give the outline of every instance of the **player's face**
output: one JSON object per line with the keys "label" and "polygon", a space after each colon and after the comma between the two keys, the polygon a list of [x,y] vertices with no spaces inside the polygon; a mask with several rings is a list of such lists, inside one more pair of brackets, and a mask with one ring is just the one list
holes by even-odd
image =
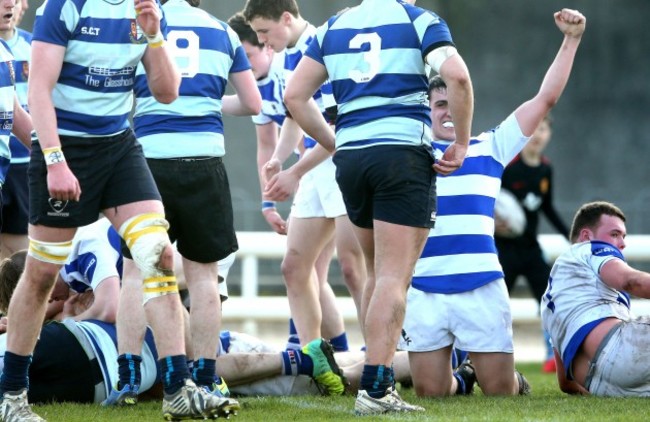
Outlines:
{"label": "player's face", "polygon": [[16,18],[15,17],[16,26],[19,26],[25,13],[29,8],[28,0],[18,0],[17,2],[17,6],[21,7],[15,12]]}
{"label": "player's face", "polygon": [[259,42],[271,47],[276,52],[281,52],[289,45],[290,35],[289,24],[291,20],[291,15],[286,11],[279,20],[276,21],[269,19],[257,17],[250,21],[250,25],[257,35]]}
{"label": "player's face", "polygon": [[62,279],[58,278],[51,293],[50,298],[50,302],[55,301],[53,302],[60,301],[65,301],[69,297],[70,293],[70,288]]}
{"label": "player's face", "polygon": [[271,65],[273,55],[273,51],[270,47],[264,46],[260,48],[246,41],[245,40],[242,44],[247,57],[250,61],[254,77],[258,80],[267,76]]}
{"label": "player's face", "polygon": [[438,140],[455,141],[456,136],[449,109],[446,89],[441,90],[437,89],[430,92],[430,101],[432,125],[432,130],[434,139]]}
{"label": "player's face", "polygon": [[524,148],[529,152],[533,152],[537,154],[541,154],[547,146],[551,138],[552,132],[551,126],[548,121],[545,120],[540,123],[531,137],[531,138]]}
{"label": "player's face", "polygon": [[16,8],[16,0],[0,0],[0,32],[14,31],[13,30],[15,22]]}
{"label": "player's face", "polygon": [[622,251],[625,247],[626,228],[624,223],[618,216],[602,215],[600,219],[600,224],[593,233],[593,239],[603,241],[612,244]]}

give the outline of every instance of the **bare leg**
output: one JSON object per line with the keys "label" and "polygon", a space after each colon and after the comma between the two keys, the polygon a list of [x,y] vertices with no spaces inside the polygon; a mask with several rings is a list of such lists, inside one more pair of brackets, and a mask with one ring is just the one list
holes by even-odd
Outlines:
{"label": "bare leg", "polygon": [[514,371],[514,355],[509,353],[479,353],[471,352],[472,363],[475,368],[477,379],[482,391],[486,395],[518,395],[519,386]]}
{"label": "bare leg", "polygon": [[453,370],[451,364],[452,345],[435,351],[427,352],[408,352],[413,383],[416,394],[421,397],[438,397],[454,395],[457,388],[457,382],[453,375]]}
{"label": "bare leg", "polygon": [[321,337],[320,329],[322,316],[318,294],[317,282],[314,278],[315,274],[314,267],[317,258],[329,238],[328,231],[332,230],[331,221],[323,218],[291,218],[288,231],[287,250],[282,265],[282,270],[287,288],[287,293],[291,312],[301,343],[305,345],[314,339]]}
{"label": "bare leg", "polygon": [[143,290],[141,274],[132,260],[125,258],[119,304],[116,321],[116,325],[118,344],[118,355],[127,354],[140,355],[141,353],[146,327],[146,317],[143,305]]}
{"label": "bare leg", "polygon": [[355,303],[358,319],[361,326],[364,326],[361,317],[362,297],[367,275],[363,253],[358,240],[354,233],[353,225],[346,214],[335,219],[336,229],[335,234],[337,253],[338,258],[345,283]]}
{"label": "bare leg", "polygon": [[334,293],[328,280],[329,268],[335,247],[333,239],[331,239],[324,248],[316,261],[315,268],[317,274],[319,286],[319,300],[322,314],[321,331],[321,335],[328,340],[342,334],[345,330],[343,319],[336,303],[336,298]]}

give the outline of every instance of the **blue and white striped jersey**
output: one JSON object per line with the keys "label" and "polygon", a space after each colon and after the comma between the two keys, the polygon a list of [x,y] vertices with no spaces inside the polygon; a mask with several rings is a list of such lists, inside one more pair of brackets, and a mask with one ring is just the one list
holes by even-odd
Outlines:
{"label": "blue and white striped jersey", "polygon": [[551,337],[554,347],[558,349],[568,374],[572,361],[587,335],[605,318],[613,317],[626,321],[631,320],[630,305],[630,297],[627,293],[611,288],[601,280],[599,273],[604,264],[613,259],[625,260],[620,250],[611,244],[600,241],[588,241],[571,245],[570,249],[558,257],[552,268],[547,289],[541,300],[541,314],[543,327]]}
{"label": "blue and white striped jersey", "polygon": [[275,53],[274,54],[267,76],[257,81],[257,85],[262,98],[262,109],[260,114],[252,117],[253,124],[262,125],[270,123],[271,121],[275,122],[278,126],[282,125],[286,116],[286,109],[283,102],[284,86],[284,74],[285,52]]}
{"label": "blue and white striped jersey", "polygon": [[[101,0],[47,0],[37,11],[34,29],[33,40],[64,46],[66,50],[60,75],[52,94],[57,120],[59,134],[87,137],[116,135],[129,127],[128,119],[133,103],[132,91],[135,81],[135,70],[147,47],[147,41],[137,23],[133,1],[112,2]],[[161,13],[161,31],[166,34],[166,23]]]}
{"label": "blue and white striped jersey", "polygon": [[134,118],[135,131],[147,158],[168,158],[202,156],[223,156],[225,152],[222,116],[222,100],[230,74],[249,70],[251,67],[237,35],[228,25],[200,9],[189,5],[185,0],[170,0],[163,6],[168,20],[167,46],[181,72],[182,79],[179,98],[169,105],[159,103],[152,96],[147,85],[143,67],[138,68],[135,87],[136,107]]}
{"label": "blue and white striped jersey", "polygon": [[318,29],[317,37],[305,54],[326,67],[332,86],[335,101],[338,106],[338,117],[336,123],[336,149],[356,149],[379,145],[412,145],[431,144],[431,126],[427,96],[428,75],[425,66],[425,55],[440,46],[453,44],[449,30],[445,22],[432,12],[394,0],[364,0],[360,5],[332,18]]}
{"label": "blue and white striped jersey", "polygon": [[65,265],[60,269],[60,276],[75,292],[82,293],[88,290],[95,290],[102,281],[110,277],[116,277],[121,278],[122,274],[123,262],[120,237],[107,218],[102,218],[92,224],[79,228],[73,239],[72,250]]}
{"label": "blue and white striped jersey", "polygon": [[[32,34],[26,31],[17,28],[12,38],[7,41],[15,60],[14,63],[14,72],[16,80],[15,87],[19,102],[24,109],[28,111],[27,100],[27,85],[29,73],[29,66],[31,55],[31,46]],[[24,145],[12,134],[10,138],[11,164],[28,163],[30,152],[28,148]]]}
{"label": "blue and white striped jersey", "polygon": [[13,126],[15,90],[14,58],[8,46],[4,40],[0,39],[0,186],[4,183],[10,162],[11,154],[9,147],[9,141],[11,130]]}
{"label": "blue and white striped jersey", "polygon": [[[514,114],[511,114],[501,125],[470,140],[470,144],[463,166],[448,176],[438,175],[436,184],[438,205],[436,227],[430,230],[422,255],[417,261],[411,287],[430,293],[458,293],[472,290],[503,277],[502,267],[499,262],[494,239],[494,204],[501,185],[501,177],[505,167],[525,145],[529,138],[523,135]],[[450,142],[433,141],[435,156],[441,157]]]}

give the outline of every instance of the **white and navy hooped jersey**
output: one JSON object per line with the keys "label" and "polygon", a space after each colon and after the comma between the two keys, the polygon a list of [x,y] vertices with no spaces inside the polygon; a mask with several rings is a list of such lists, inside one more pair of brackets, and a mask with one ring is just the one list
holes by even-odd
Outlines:
{"label": "white and navy hooped jersey", "polygon": [[[80,331],[85,337],[88,342],[81,342],[84,347],[90,346],[90,354],[97,358],[105,381],[106,397],[110,394],[111,387],[117,385],[119,372],[117,361],[118,355],[116,325],[97,320],[74,321],[68,318],[64,323],[70,328],[70,324],[76,324],[76,328],[70,329],[76,336]],[[141,381],[139,392],[144,392],[150,389],[156,382],[161,381],[157,363],[158,357],[151,328],[147,328],[141,351]]]}
{"label": "white and navy hooped jersey", "polygon": [[9,140],[11,131],[13,127],[14,107],[15,89],[14,58],[8,46],[5,41],[0,39],[0,186],[4,183],[7,171],[10,163],[11,154],[9,147]]}
{"label": "white and navy hooped jersey", "polygon": [[222,116],[222,100],[230,74],[249,70],[251,66],[236,33],[226,24],[200,9],[189,5],[185,0],[170,0],[163,6],[168,22],[167,47],[182,75],[179,98],[169,105],[158,103],[148,89],[143,67],[138,68],[135,91],[136,97],[136,108],[134,119],[136,134],[147,158],[168,158],[202,156],[223,156],[225,152]]}
{"label": "white and navy hooped jersey", "polygon": [[[76,0],[47,0],[37,11],[34,29],[33,40],[64,46],[66,50],[60,75],[52,93],[59,134],[64,135],[87,137],[116,135],[129,127],[128,119],[133,103],[133,88],[135,81],[135,71],[147,47],[147,41],[136,20],[134,1]],[[166,29],[165,19],[161,12],[161,29],[164,35]]]}
{"label": "white and navy hooped jersey", "polygon": [[103,218],[92,224],[79,228],[73,239],[72,250],[65,265],[60,270],[60,276],[69,286],[73,290],[80,293],[90,290],[95,290],[102,281],[110,277],[116,277],[121,278],[123,265],[123,261],[120,238],[117,232],[111,225],[109,219]]}
{"label": "white and navy hooped jersey", "polygon": [[[285,51],[284,70],[285,86],[291,78],[298,64],[315,38],[317,30],[315,26],[309,24],[303,32],[296,43],[294,47],[288,47]],[[325,112],[326,108],[335,104],[332,93],[332,87],[329,79],[314,93],[313,97],[325,119]],[[303,138],[303,145],[305,149],[313,148],[317,142],[312,138],[305,135]]]}
{"label": "white and navy hooped jersey", "polygon": [[425,57],[431,50],[444,45],[454,45],[447,24],[432,12],[394,0],[364,0],[360,5],[332,18],[318,29],[317,37],[305,54],[326,67],[332,85],[335,101],[338,106],[338,116],[336,122],[336,149],[356,149],[379,145],[429,145],[431,141],[430,109],[427,101],[428,76],[425,67]]}
{"label": "white and navy hooped jersey", "polygon": [[[14,57],[14,69],[16,94],[21,105],[25,110],[28,110],[27,101],[27,85],[29,74],[29,66],[31,55],[31,46],[32,34],[21,29],[16,29],[14,36],[7,42]],[[24,145],[12,134],[10,138],[11,164],[28,163],[30,152],[28,148]]]}
{"label": "white and navy hooped jersey", "polygon": [[571,245],[570,249],[558,257],[552,268],[547,289],[542,298],[541,307],[542,326],[549,334],[555,347],[559,351],[567,371],[581,344],[592,329],[605,318],[614,317],[628,322],[632,317],[630,311],[630,298],[628,294],[610,287],[602,281],[599,274],[603,265],[613,259],[625,260],[620,250],[609,243],[598,241],[589,241]]}
{"label": "white and navy hooped jersey", "polygon": [[257,81],[257,85],[262,99],[262,109],[260,114],[252,117],[253,123],[257,125],[264,125],[274,121],[278,126],[282,126],[286,115],[286,109],[283,102],[284,86],[284,62],[285,53],[284,52],[274,54],[267,76]]}
{"label": "white and navy hooped jersey", "polygon": [[[523,135],[515,116],[513,113],[496,128],[471,139],[465,160],[462,167],[448,176],[438,175],[436,184],[438,205],[436,227],[430,230],[422,255],[417,261],[411,287],[427,292],[436,293],[458,293],[472,290],[503,277],[503,271],[498,259],[494,238],[494,204],[501,187],[501,177],[505,167],[525,145],[529,138]],[[440,158],[451,142],[434,141],[433,146],[435,155]]]}

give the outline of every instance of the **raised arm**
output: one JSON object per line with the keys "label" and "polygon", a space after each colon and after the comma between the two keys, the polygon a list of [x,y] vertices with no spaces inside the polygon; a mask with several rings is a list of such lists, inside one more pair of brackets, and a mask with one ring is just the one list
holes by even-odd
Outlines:
{"label": "raised arm", "polygon": [[576,53],[586,26],[586,19],[578,10],[564,9],[554,14],[555,24],[564,35],[564,39],[554,60],[547,71],[537,94],[531,99],[519,106],[515,112],[516,117],[523,134],[527,136],[531,136],[541,121],[556,104],[565,88],[570,75]]}
{"label": "raised arm", "polygon": [[155,0],[138,0],[136,4],[137,22],[142,29],[148,41],[148,46],[142,60],[146,71],[147,79],[149,88],[154,98],[159,102],[164,104],[168,104],[172,102],[178,97],[181,78],[174,62],[165,45],[163,36],[161,32],[160,23],[161,12]]}

